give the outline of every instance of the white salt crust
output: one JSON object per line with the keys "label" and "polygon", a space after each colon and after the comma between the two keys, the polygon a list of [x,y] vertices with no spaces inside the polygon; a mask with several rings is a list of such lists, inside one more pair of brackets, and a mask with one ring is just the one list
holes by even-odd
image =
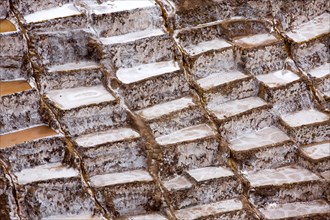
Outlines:
{"label": "white salt crust", "polygon": [[221,178],[225,177],[234,176],[234,173],[230,170],[226,168],[220,167],[202,167],[204,168],[200,168],[192,170],[187,171],[187,172],[192,178],[198,182],[205,181],[213,179]]}
{"label": "white salt crust", "polygon": [[102,14],[106,14],[123,11],[127,11],[136,9],[141,8],[155,7],[155,3],[153,1],[147,0],[137,0],[139,1],[134,0],[130,0],[106,1],[101,4],[98,4],[96,0],[84,0],[84,1],[94,14],[98,15]]}
{"label": "white salt crust", "polygon": [[102,220],[103,218],[95,216],[90,215],[92,214],[86,213],[82,213],[78,215],[56,215],[43,218],[40,220]]}
{"label": "white salt crust", "polygon": [[209,105],[210,112],[211,111],[215,114],[218,119],[223,119],[248,111],[248,110],[256,108],[261,107],[268,104],[265,101],[258,97],[247,97],[249,98],[240,99],[223,103],[220,105],[213,105],[215,106]]}
{"label": "white salt crust", "polygon": [[269,42],[273,42],[277,41],[277,39],[274,35],[267,33],[263,33],[265,34],[259,34],[248,36],[242,37],[238,39],[234,40],[234,43],[240,45],[257,46],[262,45]]}
{"label": "white salt crust", "polygon": [[257,74],[256,78],[266,84],[268,87],[273,88],[279,86],[284,85],[299,79],[299,76],[292,72],[288,70],[280,70],[266,74],[258,75]]}
{"label": "white salt crust", "polygon": [[173,61],[163,61],[165,62],[160,62],[145,64],[140,65],[132,67],[133,68],[121,68],[117,70],[116,74],[119,80],[124,83],[128,84],[140,81],[146,79],[165,74],[168,74],[175,71],[180,70],[180,67],[178,63]]}
{"label": "white salt crust", "polygon": [[209,125],[205,124],[201,124],[199,125],[193,126],[182,129],[174,132],[168,135],[161,136],[157,138],[156,139],[157,143],[164,146],[164,145],[168,145],[182,142],[187,141],[191,141],[215,135],[214,131]]}
{"label": "white salt crust", "polygon": [[127,220],[167,220],[167,218],[162,215],[158,214],[153,214],[155,213],[151,214],[141,215],[128,217]]}
{"label": "white salt crust", "polygon": [[326,77],[324,76],[330,75],[330,63],[326,63],[322,65],[308,71],[307,71],[310,75],[314,77],[319,78]]}
{"label": "white salt crust", "polygon": [[192,97],[184,97],[179,99],[178,99],[164,103],[159,104],[151,107],[140,110],[135,113],[139,114],[142,117],[148,120],[151,120],[159,117],[165,115],[187,108],[190,106],[194,106],[195,104],[192,99]]}
{"label": "white salt crust", "polygon": [[129,42],[133,42],[141,39],[154,37],[164,35],[166,34],[163,29],[146,29],[148,30],[139,31],[125,34],[121,35],[108,37],[104,38],[100,38],[100,40],[103,44],[107,45],[128,43]]}
{"label": "white salt crust", "polygon": [[316,160],[324,158],[330,157],[330,142],[325,142],[327,143],[316,144],[312,144],[314,145],[304,147],[301,149],[304,154],[312,159]]}
{"label": "white salt crust", "polygon": [[68,63],[60,65],[55,65],[48,68],[48,72],[66,71],[76,70],[85,69],[98,68],[99,66],[96,62],[90,61],[80,61],[82,62],[72,63]]}
{"label": "white salt crust", "polygon": [[229,141],[229,145],[230,149],[237,151],[244,151],[253,149],[268,145],[270,145],[278,143],[285,141],[290,140],[290,139],[284,132],[279,129],[275,127],[267,127],[260,130],[251,132],[243,135],[235,139]]}
{"label": "white salt crust", "polygon": [[93,186],[98,187],[110,186],[114,185],[121,184],[136,182],[148,182],[153,181],[153,179],[150,174],[146,171],[142,170],[135,170],[133,171],[128,171],[119,173],[115,173],[100,175],[98,175],[91,177],[91,181],[93,185]]}
{"label": "white salt crust", "polygon": [[207,90],[214,87],[230,82],[235,80],[247,78],[248,76],[238,71],[227,71],[229,72],[225,72],[212,74],[204,78],[197,80],[197,82],[202,89]]}
{"label": "white salt crust", "polygon": [[197,55],[211,50],[218,50],[228,48],[232,46],[231,44],[222,39],[213,39],[213,40],[201,42],[196,45],[191,45],[184,47],[184,50],[191,56]]}
{"label": "white salt crust", "polygon": [[[227,18],[224,20],[219,20],[208,22],[209,23],[197,24],[196,26],[192,26],[186,27],[180,29],[174,30],[174,36],[176,37],[178,34],[179,33],[186,30],[190,30],[199,29],[205,27],[217,26],[225,21],[246,20],[245,19],[247,18],[240,16],[232,16],[234,17]],[[173,5],[173,8],[177,8],[172,4],[170,5]]]}
{"label": "white salt crust", "polygon": [[163,182],[164,185],[166,189],[170,191],[173,190],[177,190],[188,189],[192,187],[193,185],[183,176],[177,176],[169,180]]}
{"label": "white salt crust", "polygon": [[326,34],[330,32],[330,15],[329,13],[325,13],[321,15],[320,15],[309,21],[298,26],[291,31],[287,32],[286,35],[294,41],[298,43],[302,42],[307,41],[321,35]]}
{"label": "white salt crust", "polygon": [[[23,80],[27,81],[27,79],[23,77],[20,77],[12,79],[7,79],[1,80],[1,82],[5,82],[18,81],[23,81]],[[33,85],[30,86],[34,86],[32,87],[36,88],[30,81],[29,83]]]}
{"label": "white salt crust", "polygon": [[314,109],[309,109],[307,110],[303,110],[285,115],[280,117],[283,119],[282,120],[287,123],[290,127],[297,127],[302,125],[306,125],[329,120],[329,116],[326,114],[322,112],[318,111]]}
{"label": "white salt crust", "polygon": [[139,133],[130,128],[121,128],[117,129],[112,129],[105,131],[83,135],[82,135],[75,139],[75,141],[79,146],[87,148],[102,144],[111,142],[122,141],[126,139],[135,138],[136,138],[140,137]]}
{"label": "white salt crust", "polygon": [[19,172],[16,172],[15,175],[17,178],[18,184],[26,184],[38,181],[42,181],[59,178],[66,178],[75,177],[79,176],[79,172],[77,170],[63,166],[61,163],[52,163],[44,165],[38,166],[31,168],[25,169]]}
{"label": "white salt crust", "polygon": [[79,87],[67,89],[58,90],[54,90],[46,93],[46,96],[51,100],[55,102],[57,106],[64,110],[66,110],[76,108],[84,105],[97,104],[104,102],[116,100],[102,85],[97,85],[99,86],[87,87]]}
{"label": "white salt crust", "polygon": [[330,207],[328,203],[323,200],[313,200],[315,201],[301,202],[290,203],[282,204],[278,204],[274,207],[270,207],[259,209],[262,214],[268,219],[273,219],[271,220],[279,219],[283,219],[295,217],[297,218],[314,214],[321,214],[330,213]]}
{"label": "white salt crust", "polygon": [[24,19],[29,23],[33,23],[45,21],[57,18],[67,17],[81,14],[81,12],[75,7],[73,3],[67,3],[69,4],[65,4],[59,7],[55,7],[53,8],[40,11],[24,16]]}
{"label": "white salt crust", "polygon": [[330,89],[329,91],[323,92],[323,93],[326,97],[330,97]]}
{"label": "white salt crust", "polygon": [[[200,29],[204,27],[216,26],[222,23],[224,21],[222,20],[218,20],[216,21],[212,21],[207,23],[199,24],[195,25],[197,26],[193,26],[185,27],[180,29],[174,30],[174,35],[175,39],[178,39],[177,36],[180,32],[187,31]],[[173,9],[174,8],[176,7],[172,4],[170,5],[173,5]],[[229,19],[231,19],[230,17]]]}
{"label": "white salt crust", "polygon": [[327,170],[320,173],[320,175],[325,179],[328,181],[330,181],[330,170]]}
{"label": "white salt crust", "polygon": [[242,203],[239,200],[235,199],[231,199],[229,200],[225,200],[218,202],[208,204],[204,205],[199,205],[175,211],[175,216],[180,220],[193,220],[212,215],[228,212],[241,210],[243,207]]}
{"label": "white salt crust", "polygon": [[320,179],[317,175],[306,169],[296,166],[285,166],[287,167],[283,167],[276,169],[267,169],[256,172],[249,173],[245,176],[250,183],[252,187],[256,187],[272,185],[276,185],[289,184],[303,182],[316,180],[320,180]]}

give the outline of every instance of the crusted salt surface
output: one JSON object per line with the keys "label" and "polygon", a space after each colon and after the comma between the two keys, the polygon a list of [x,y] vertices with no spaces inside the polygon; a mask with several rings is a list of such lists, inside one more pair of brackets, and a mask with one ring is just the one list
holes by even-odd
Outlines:
{"label": "crusted salt surface", "polygon": [[96,145],[104,144],[104,143],[120,141],[131,138],[135,138],[140,137],[139,133],[130,128],[120,128],[118,129],[113,129],[105,131],[90,134],[79,136],[79,137],[75,139],[75,141],[79,146],[89,148],[87,147],[92,147]]}
{"label": "crusted salt surface", "polygon": [[43,218],[40,220],[99,220],[103,219],[103,218],[95,216],[90,215],[92,214],[86,213],[87,214],[81,213],[83,214],[75,215],[56,215]]}
{"label": "crusted salt surface", "polygon": [[137,111],[137,114],[148,120],[151,120],[167,114],[181,110],[190,106],[194,106],[195,104],[192,99],[192,97],[185,97],[178,99],[164,103],[159,104],[148,108]]}
{"label": "crusted salt surface", "polygon": [[230,170],[226,168],[220,167],[202,167],[204,168],[200,168],[187,171],[188,174],[198,182],[225,177],[234,176],[234,173]]}
{"label": "crusted salt surface", "polygon": [[330,213],[330,207],[328,203],[323,200],[315,200],[313,201],[303,202],[299,202],[283,204],[278,204],[274,207],[261,208],[260,210],[263,215],[268,219],[284,219],[294,217],[298,218],[299,217],[305,217],[309,215],[318,214]]}
{"label": "crusted salt surface", "polygon": [[116,74],[119,80],[124,83],[128,84],[139,81],[156,76],[158,76],[166,73],[170,73],[175,71],[180,70],[179,64],[177,62],[171,61],[163,61],[165,62],[160,62],[145,64],[140,65],[130,68],[119,68]]}
{"label": "crusted salt surface", "polygon": [[163,216],[164,215],[156,214],[147,214],[145,215],[141,215],[128,217],[127,220],[166,220],[168,219]]}
{"label": "crusted salt surface", "polygon": [[286,35],[294,41],[300,43],[298,42],[303,42],[316,37],[330,32],[330,15],[329,13],[325,13],[321,15],[320,15],[309,21],[298,26],[291,31],[287,32]]}
{"label": "crusted salt surface", "polygon": [[154,37],[164,35],[165,33],[163,29],[149,29],[145,30],[136,32],[129,33],[122,35],[115,36],[103,38],[100,38],[100,40],[103,44],[107,45],[116,44],[120,43],[121,44],[129,42],[134,42],[134,41],[146,38]]}
{"label": "crusted salt surface", "polygon": [[102,102],[111,101],[115,100],[115,98],[101,85],[97,86],[89,87],[79,87],[67,89],[59,90],[55,90],[51,91],[46,94],[48,98],[56,103],[61,109],[65,110],[74,108],[79,107],[85,105],[93,104],[97,104]]}
{"label": "crusted salt surface", "polygon": [[[222,23],[224,21],[222,20],[215,20],[217,21],[213,21],[206,23],[198,24],[194,26],[190,26],[175,30],[174,31],[174,37],[177,38],[177,36],[180,32],[193,30],[196,29],[200,29],[204,27],[207,27],[216,26]],[[230,20],[231,20],[235,17],[230,17],[232,18],[227,18]],[[176,7],[172,4],[170,4],[173,6],[174,9]],[[171,2],[170,0],[169,2]],[[236,18],[238,18],[237,16]],[[242,16],[241,18],[243,18]]]}
{"label": "crusted salt surface", "polygon": [[55,7],[53,8],[40,11],[24,16],[24,19],[29,23],[33,23],[38,22],[45,21],[57,18],[67,17],[81,14],[81,12],[75,7],[73,3],[67,3],[69,4],[65,4],[59,7]]}
{"label": "crusted salt surface", "polygon": [[146,171],[142,170],[135,170],[133,171],[129,171],[118,173],[114,173],[102,175],[98,175],[91,177],[91,181],[95,187],[111,186],[112,185],[122,184],[136,182],[149,182],[153,180],[153,179],[150,174]]}
{"label": "crusted salt surface", "polygon": [[229,141],[229,146],[232,150],[239,151],[243,151],[252,149],[268,145],[279,143],[285,141],[290,140],[290,138],[283,132],[279,129],[275,127],[267,127],[260,130],[253,132],[245,134],[244,135],[237,138]]}
{"label": "crusted salt surface", "polygon": [[226,48],[233,46],[232,45],[222,39],[213,39],[213,40],[201,42],[196,45],[190,45],[185,47],[184,50],[191,56],[195,55],[211,50],[218,50]]}
{"label": "crusted salt surface", "polygon": [[[234,16],[227,18],[224,20],[218,20],[205,23],[199,24],[198,24],[195,26],[190,26],[175,30],[174,29],[174,34],[175,38],[180,32],[187,30],[189,31],[190,30],[199,29],[205,27],[209,27],[216,26],[224,22],[225,21],[245,20],[246,18],[242,16]],[[176,7],[172,4],[171,4],[174,9]],[[170,0],[169,3],[172,3]]]}
{"label": "crusted salt surface", "polygon": [[220,105],[209,106],[210,110],[215,114],[218,119],[222,119],[242,113],[251,109],[257,108],[263,106],[267,104],[265,101],[258,97],[250,97],[242,99],[227,102]]}
{"label": "crusted salt surface", "polygon": [[324,113],[313,109],[308,109],[310,110],[303,110],[285,115],[280,117],[283,119],[282,120],[292,127],[298,127],[298,126],[310,124],[324,121],[329,120],[329,116],[328,115]]}
{"label": "crusted salt surface", "polygon": [[324,94],[324,95],[328,97],[330,97],[330,90],[322,93]]}
{"label": "crusted salt surface", "polygon": [[299,79],[299,76],[289,70],[280,70],[266,74],[258,75],[257,74],[256,78],[264,83],[268,86],[272,88],[276,87],[277,86],[284,85],[288,83],[292,82]]}
{"label": "crusted salt surface", "polygon": [[315,160],[317,160],[323,158],[330,157],[330,140],[329,142],[318,144],[316,144],[302,148],[302,152],[307,156]]}
{"label": "crusted salt surface", "polygon": [[105,14],[123,11],[127,11],[140,8],[144,8],[156,6],[154,2],[149,0],[138,0],[140,1],[132,0],[123,0],[115,1],[111,0],[107,1],[103,1],[100,5],[97,0],[85,0],[83,1],[87,3],[87,6],[91,9],[92,13],[99,15],[101,14]]}
{"label": "crusted salt surface", "polygon": [[316,175],[308,170],[305,169],[297,166],[286,166],[288,167],[283,167],[276,169],[267,169],[252,173],[248,173],[246,176],[252,187],[255,187],[271,185],[279,185],[286,184],[303,182],[308,181],[319,180],[320,178]]}
{"label": "crusted salt surface", "polygon": [[177,176],[169,180],[163,182],[164,185],[166,189],[171,190],[177,190],[188,189],[192,187],[192,184],[183,176]]}
{"label": "crusted salt surface", "polygon": [[65,71],[75,70],[84,69],[96,68],[100,66],[95,62],[91,61],[80,61],[82,62],[74,63],[67,63],[62,65],[58,65],[52,66],[48,68],[48,72]]}
{"label": "crusted salt surface", "polygon": [[308,71],[309,74],[314,77],[319,78],[326,76],[330,74],[330,63],[326,63],[322,65]]}
{"label": "crusted salt surface", "polygon": [[67,178],[79,176],[79,172],[73,168],[69,168],[64,166],[60,163],[50,163],[44,165],[38,166],[31,168],[25,169],[19,172],[15,173],[15,175],[19,184],[26,184],[38,181],[42,181],[59,178]]}
{"label": "crusted salt surface", "polygon": [[230,200],[225,200],[218,202],[208,204],[204,205],[200,205],[187,208],[179,210],[174,213],[176,217],[180,220],[192,220],[197,219],[208,216],[222,213],[241,210],[243,207],[242,203],[237,199],[232,199]]}
{"label": "crusted salt surface", "polygon": [[173,144],[186,141],[190,141],[215,135],[215,133],[211,127],[206,124],[201,124],[199,125],[193,126],[179,130],[168,135],[161,136],[157,138],[156,139],[157,143],[161,145],[166,145]]}
{"label": "crusted salt surface", "polygon": [[320,175],[325,179],[329,181],[330,181],[330,170],[327,170],[320,173]]}
{"label": "crusted salt surface", "polygon": [[236,80],[241,79],[249,77],[248,76],[238,71],[232,71],[230,72],[225,72],[212,74],[204,78],[199,79],[197,82],[202,89],[207,90],[213,87],[219,86],[219,85],[223,84]]}
{"label": "crusted salt surface", "polygon": [[242,37],[238,39],[234,40],[234,44],[235,43],[244,47],[245,46],[257,46],[262,45],[268,43],[277,41],[277,39],[274,35],[267,33],[263,33],[265,34],[259,34],[248,36]]}

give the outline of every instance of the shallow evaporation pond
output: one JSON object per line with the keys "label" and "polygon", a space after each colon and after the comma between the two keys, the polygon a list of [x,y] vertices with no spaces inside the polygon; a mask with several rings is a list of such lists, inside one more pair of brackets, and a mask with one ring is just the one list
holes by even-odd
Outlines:
{"label": "shallow evaporation pond", "polygon": [[0,19],[0,33],[13,32],[15,32],[17,30],[15,25],[10,21],[6,19]]}
{"label": "shallow evaporation pond", "polygon": [[73,100],[87,98],[95,97],[100,95],[100,92],[95,91],[85,92],[84,91],[82,92],[77,94],[71,95],[71,93],[68,97],[69,100]]}

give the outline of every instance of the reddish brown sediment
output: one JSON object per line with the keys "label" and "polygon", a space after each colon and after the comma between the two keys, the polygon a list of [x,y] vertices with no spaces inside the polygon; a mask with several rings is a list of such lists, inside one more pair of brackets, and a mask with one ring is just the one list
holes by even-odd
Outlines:
{"label": "reddish brown sediment", "polygon": [[13,32],[15,32],[17,30],[16,27],[13,23],[6,19],[0,19],[0,33]]}
{"label": "reddish brown sediment", "polygon": [[17,81],[12,81],[4,82],[0,82],[0,96],[3,96],[16,93],[23,91],[24,91],[28,90],[32,88],[28,82],[24,80],[19,80]]}
{"label": "reddish brown sediment", "polygon": [[10,134],[5,134],[0,136],[0,148],[4,149],[4,148],[19,144],[33,140],[37,139],[54,135],[58,134],[57,133],[47,126],[39,126],[37,127],[29,128],[21,131],[9,133]]}

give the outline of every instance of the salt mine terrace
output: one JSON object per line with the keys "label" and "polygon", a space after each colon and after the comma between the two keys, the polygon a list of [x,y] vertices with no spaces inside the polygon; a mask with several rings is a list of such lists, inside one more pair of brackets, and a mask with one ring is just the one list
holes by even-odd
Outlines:
{"label": "salt mine terrace", "polygon": [[36,23],[43,22],[49,20],[77,15],[80,15],[81,13],[74,5],[73,3],[68,3],[70,4],[65,4],[62,6],[35,12],[35,13],[24,16],[24,20],[25,19],[27,23]]}
{"label": "salt mine terrace", "polygon": [[4,0],[0,6],[0,187],[0,219],[85,220],[113,219],[118,220],[209,220],[213,219],[232,220],[329,219],[330,213],[330,86],[330,55],[329,51],[330,23],[330,2],[325,0],[301,1],[272,0],[260,1],[243,1],[189,0],[80,0],[12,1]]}

